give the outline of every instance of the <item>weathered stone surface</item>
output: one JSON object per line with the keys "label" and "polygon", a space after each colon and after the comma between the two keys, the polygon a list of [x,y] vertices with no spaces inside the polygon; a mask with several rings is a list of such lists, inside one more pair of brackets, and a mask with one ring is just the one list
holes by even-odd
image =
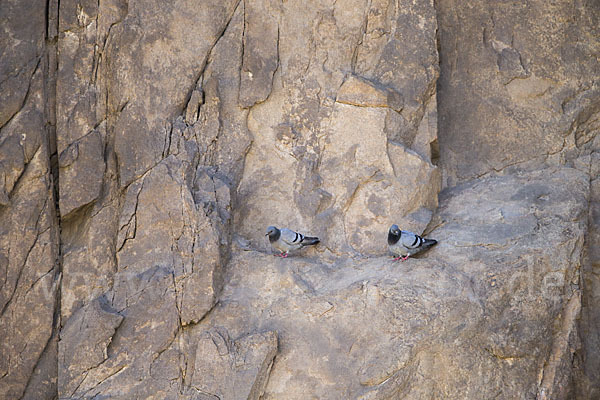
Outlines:
{"label": "weathered stone surface", "polygon": [[[562,168],[552,168],[525,175],[517,175],[515,182],[505,186],[509,179],[494,178],[489,189],[495,193],[490,196],[480,190],[482,183],[467,184],[464,189],[468,196],[449,199],[448,218],[441,214],[438,223],[444,227],[437,236],[441,239],[440,248],[451,257],[459,257],[466,262],[480,253],[487,255],[496,248],[500,254],[492,258],[496,264],[493,271],[476,268],[476,273],[487,281],[481,287],[488,301],[486,309],[489,318],[487,323],[492,331],[485,346],[493,355],[511,361],[513,369],[517,360],[524,361],[533,354],[540,354],[545,361],[537,364],[540,380],[536,390],[530,389],[528,393],[537,393],[537,398],[568,398],[573,395],[572,374],[572,358],[577,346],[577,322],[581,305],[580,274],[584,235],[587,226],[586,203],[589,196],[589,182],[586,174],[574,169]],[[488,229],[476,229],[480,217],[472,211],[480,203],[479,196],[486,198],[484,207],[496,224],[490,236]],[[511,339],[510,331],[527,339],[525,343],[518,343]],[[503,295],[498,281],[507,283],[508,294]],[[460,257],[445,247],[450,245],[461,252]],[[510,303],[509,310],[502,306],[502,296]],[[540,345],[545,337],[552,338],[552,344]],[[552,320],[554,324],[544,326],[542,320]],[[514,246],[523,246],[525,251],[519,250]],[[539,304],[545,304],[545,308],[539,308]],[[526,377],[521,375],[520,380],[525,381]],[[558,243],[548,248],[549,243]],[[517,311],[517,302],[522,309]]]}
{"label": "weathered stone surface", "polygon": [[272,80],[279,61],[279,25],[278,18],[280,13],[279,2],[272,0],[260,2],[244,2],[244,32],[243,43],[244,51],[240,79],[239,100],[242,107],[247,108],[267,99],[272,89]]}
{"label": "weathered stone surface", "polygon": [[[394,223],[401,223],[406,229],[422,232],[430,221],[425,219],[421,224],[414,224],[415,220],[404,217],[422,208],[433,210],[437,205],[437,193],[440,189],[440,176],[435,166],[402,145],[387,140],[383,127],[386,113],[395,112],[374,107],[370,108],[336,104],[331,118],[332,122],[323,153],[319,169],[322,177],[324,190],[332,196],[332,204],[322,222],[330,226],[326,242],[330,248],[342,248],[346,242],[357,252],[370,254],[387,252],[387,243],[380,238],[385,238],[390,225]],[[345,235],[340,238],[339,232]]]}
{"label": "weathered stone surface", "polygon": [[[59,393],[61,397],[74,398],[91,398],[100,394],[110,397],[127,398],[143,397],[172,398],[178,387],[171,387],[173,370],[179,371],[179,366],[176,360],[169,360],[169,373],[153,373],[153,367],[172,355],[168,350],[181,327],[177,307],[177,296],[172,271],[164,267],[156,266],[140,273],[132,272],[128,275],[122,273],[115,277],[115,298],[110,300],[110,307],[123,316],[123,320],[114,334],[104,361],[86,371],[82,379],[78,376],[73,377],[77,382],[70,380],[71,374],[65,369],[59,370]],[[89,330],[91,337],[106,337],[111,328],[94,327]],[[84,366],[89,366],[89,362],[77,357],[70,368],[75,371],[84,371]],[[68,347],[62,347],[59,342],[59,359],[63,358],[63,351],[67,351]],[[66,335],[60,340],[70,340],[72,344],[78,342]],[[72,392],[65,389],[75,388]],[[77,318],[76,313],[70,318]],[[85,342],[78,345],[85,346]]]}
{"label": "weathered stone surface", "polygon": [[59,232],[54,201],[53,178],[50,171],[51,139],[46,117],[48,106],[46,80],[48,60],[45,50],[46,29],[51,30],[47,23],[46,3],[37,1],[7,1],[0,4],[0,121],[0,338],[0,398],[13,399],[24,398],[51,399],[56,393],[56,333],[54,322],[59,277],[58,254]]}
{"label": "weathered stone surface", "polygon": [[61,377],[59,384],[61,397],[71,397],[87,374],[89,370],[98,366],[108,358],[108,348],[116,330],[124,318],[109,307],[105,299],[97,299],[78,310],[62,329],[59,350],[59,368],[61,372]]}
{"label": "weathered stone surface", "polygon": [[43,44],[45,36],[44,3],[33,0],[22,1],[16,0],[11,0],[2,3],[2,13],[3,17],[0,22],[0,31],[4,33],[0,39],[0,57],[2,61],[0,65],[0,127],[4,126],[9,120],[15,116],[23,106],[30,91],[30,85],[34,74],[39,68],[42,60]]}
{"label": "weathered stone surface", "polygon": [[546,164],[555,165],[562,159],[553,155],[562,155],[574,147],[567,138],[579,123],[580,118],[598,110],[598,74],[600,63],[596,55],[600,44],[598,26],[600,8],[595,0],[576,3],[569,1],[556,1],[550,5],[545,1],[522,2],[444,1],[438,3],[440,32],[441,72],[439,90],[440,127],[445,131],[440,135],[441,157],[448,185],[515,165],[536,168]]}
{"label": "weathered stone surface", "polygon": [[[62,0],[58,2],[4,1],[0,6],[0,291],[0,398],[154,398],[158,399],[297,398],[596,398],[600,392],[598,246],[598,155],[600,151],[598,85],[598,2],[506,2],[407,0],[294,1],[192,1]],[[386,232],[391,223],[438,238],[441,243],[421,258],[395,264],[384,258]],[[284,261],[271,257],[263,228],[274,223],[321,237],[322,244]],[[438,208],[438,191],[446,187]]]}
{"label": "weathered stone surface", "polygon": [[[570,165],[585,171],[593,183],[598,177],[598,169],[591,168],[592,160],[597,160],[598,145],[599,77],[600,63],[596,55],[600,46],[599,24],[600,8],[596,1],[572,2],[568,1],[546,2],[473,2],[446,1],[437,3],[440,32],[440,61],[441,73],[438,86],[439,126],[444,133],[439,138],[441,167],[444,172],[443,185],[452,186],[459,182],[492,173],[513,173],[519,170],[534,170],[546,165]],[[598,309],[596,273],[599,258],[594,252],[595,235],[594,198],[591,194],[589,221],[590,232],[586,240],[587,255],[582,265],[583,300],[580,336],[581,348],[573,363],[575,370],[576,398],[597,398],[600,392],[599,359],[598,316],[594,309]],[[555,392],[552,396],[562,397]]]}
{"label": "weathered stone surface", "polygon": [[[137,186],[132,184],[125,199],[126,204],[132,204],[129,212],[122,214],[120,224],[122,230],[127,232],[117,244],[117,261],[119,268],[116,279],[122,278],[126,284],[130,282],[128,276],[142,273],[151,270],[155,266],[171,269],[176,290],[178,294],[177,301],[179,316],[183,325],[198,321],[214,304],[219,286],[217,270],[220,266],[219,243],[218,234],[202,211],[198,212],[191,193],[184,182],[185,166],[171,155],[146,175]],[[130,288],[120,286],[119,281],[115,286],[115,296],[113,302],[119,310],[127,306],[127,298],[131,293]]]}
{"label": "weathered stone surface", "polygon": [[16,182],[23,172],[25,165],[23,151],[19,143],[19,138],[15,135],[6,135],[3,139],[1,151],[2,151],[2,186],[0,189],[0,206],[6,206],[10,204],[10,200],[9,195],[12,191]]}
{"label": "weathered stone surface", "polygon": [[190,378],[190,394],[196,392],[206,396],[215,396],[220,399],[247,399],[258,400],[263,394],[277,349],[277,336],[275,332],[247,335],[235,341],[231,340],[226,330],[217,328],[204,332],[200,337],[191,339],[197,344],[193,374]]}
{"label": "weathered stone surface", "polygon": [[115,241],[113,234],[116,230],[115,216],[117,215],[118,209],[114,203],[108,202],[108,204],[94,204],[92,208],[88,209],[80,216],[69,221],[63,221],[61,235],[63,255],[62,259],[61,312],[62,321],[67,321],[70,315],[79,308],[105,293],[113,284],[113,277],[116,267],[114,251]]}
{"label": "weathered stone surface", "polygon": [[104,156],[104,144],[99,132],[95,130],[88,135],[73,143],[59,155],[59,171],[61,178],[59,188],[61,194],[59,204],[62,218],[68,218],[70,213],[86,205],[95,200],[100,196],[105,169]]}
{"label": "weathered stone surface", "polygon": [[[150,394],[167,397],[177,393],[177,388],[170,385],[174,369],[179,374],[179,365],[170,361],[173,356],[178,360],[179,354],[170,348],[183,326],[196,322],[212,307],[219,287],[218,269],[220,265],[219,242],[218,236],[201,206],[197,207],[186,180],[189,165],[172,155],[152,169],[141,179],[130,185],[126,193],[119,223],[119,233],[116,245],[116,273],[112,276],[110,288],[105,295],[111,307],[125,318],[114,335],[109,353],[104,355],[102,362],[91,366],[74,359],[71,366],[76,372],[85,371],[84,377],[60,369],[61,396],[93,396],[99,393],[120,397],[146,397]],[[61,360],[64,351],[68,351],[75,335],[66,327],[62,330],[61,345]],[[78,306],[73,297],[80,294],[71,286],[72,291],[63,295],[73,309]],[[157,374],[153,385],[140,385],[139,380],[145,376],[153,376]],[[152,371],[156,362],[161,370],[168,366],[166,375]],[[104,331],[97,332],[97,327],[88,336],[105,335]],[[77,317],[77,313],[65,319],[69,325]],[[79,297],[84,303],[89,300]]]}
{"label": "weathered stone surface", "polygon": [[[591,177],[590,186],[590,197],[588,215],[588,233],[586,239],[585,256],[582,263],[582,280],[583,292],[580,331],[581,348],[573,363],[575,367],[576,398],[597,398],[600,394],[600,354],[598,350],[600,346],[600,311],[598,307],[600,300],[600,242],[600,153],[596,150],[589,158],[589,169]],[[596,143],[594,147],[600,149],[599,137],[596,133],[595,139]],[[594,119],[598,122],[598,113]]]}
{"label": "weathered stone surface", "polygon": [[[53,327],[58,279],[58,228],[50,169],[49,150],[43,123],[44,105],[43,77],[42,70],[38,69],[29,82],[29,92],[23,106],[0,131],[0,153],[4,162],[0,162],[4,177],[5,201],[0,207],[0,336],[0,398],[21,398],[53,334]],[[56,380],[47,385],[39,384],[39,398],[49,398],[56,389]],[[56,364],[56,354],[47,356]],[[17,156],[4,159],[4,154]]]}
{"label": "weathered stone surface", "polygon": [[[337,254],[348,253],[376,254],[385,251],[385,245],[374,238],[385,234],[391,221],[397,221],[422,207],[434,209],[439,188],[439,175],[430,160],[429,144],[437,139],[437,126],[429,123],[437,78],[436,19],[432,2],[403,2],[395,7],[392,2],[372,2],[357,1],[343,5],[314,2],[308,4],[284,3],[279,6],[279,65],[268,100],[250,108],[247,125],[255,139],[245,159],[244,173],[238,189],[239,206],[235,211],[235,224],[255,249],[267,247],[261,230],[268,225],[283,225],[321,237],[327,249]],[[405,158],[399,157],[393,169],[388,156],[388,140],[401,143],[409,150]],[[409,195],[410,187],[402,188],[404,177],[414,177],[412,167],[419,169],[419,180],[407,179],[418,187],[416,196]],[[420,130],[418,150],[422,160],[416,161],[410,151]],[[384,25],[388,28],[381,40],[369,35]],[[407,17],[413,13],[420,15],[420,24]],[[409,227],[421,231],[428,221]]]}
{"label": "weathered stone surface", "polygon": [[422,258],[400,263],[384,258],[357,259],[341,258],[327,264],[318,258],[294,257],[283,260],[255,252],[240,252],[232,259],[230,276],[219,303],[205,322],[210,326],[224,326],[234,337],[248,331],[270,329],[278,332],[280,349],[266,388],[264,398],[468,398],[533,398],[544,391],[554,399],[565,375],[560,363],[568,364],[575,350],[567,345],[577,329],[576,319],[580,298],[578,268],[586,225],[586,201],[589,189],[587,175],[576,170],[565,168],[520,175],[483,179],[446,192],[435,220],[439,225],[429,234],[441,243]]}
{"label": "weathered stone surface", "polygon": [[29,378],[26,389],[23,395],[22,399],[44,399],[51,400],[56,399],[58,388],[58,364],[57,360],[58,350],[58,334],[56,329],[48,342],[32,373]]}
{"label": "weathered stone surface", "polygon": [[364,79],[353,76],[348,76],[342,85],[337,95],[336,102],[344,104],[348,104],[356,106],[373,107],[387,107],[399,112],[403,109],[403,99],[401,94],[392,90],[384,88],[379,88]]}
{"label": "weathered stone surface", "polygon": [[[240,0],[232,0],[225,2],[209,2],[200,7],[194,1],[184,1],[174,4],[157,1],[151,4],[129,4],[126,17],[111,29],[112,38],[107,45],[108,64],[106,70],[109,86],[107,113],[117,113],[114,123],[114,147],[119,163],[120,184],[124,187],[145,173],[162,158],[169,131],[165,129],[167,120],[182,112],[191,88],[204,68],[211,51],[227,26]],[[148,85],[139,85],[139,82],[153,82]],[[158,17],[170,14],[169,18]]]}
{"label": "weathered stone surface", "polygon": [[[94,40],[105,50],[96,62],[98,81],[74,80],[65,74],[65,84],[92,86],[103,96],[108,91],[106,99],[87,104],[86,115],[97,115],[92,125],[82,123],[79,136],[65,127],[83,119],[65,121],[63,144],[69,148],[98,133],[104,149],[105,171],[97,174],[102,184],[87,207],[78,201],[79,211],[63,221],[63,269],[65,277],[62,288],[61,315],[64,324],[69,324],[74,312],[102,296],[124,319],[113,338],[106,360],[92,367],[73,358],[71,367],[76,371],[86,371],[84,378],[60,370],[61,396],[92,397],[97,394],[121,397],[178,397],[180,385],[173,385],[181,376],[179,360],[188,356],[178,350],[176,337],[183,332],[183,327],[198,322],[214,303],[221,284],[222,260],[228,258],[232,200],[230,191],[241,173],[243,157],[249,142],[245,135],[246,112],[238,106],[239,77],[244,19],[243,7],[234,7],[236,12],[219,27],[201,19],[210,17],[212,11],[194,6],[194,12],[182,16],[182,5],[173,5],[174,14],[152,28],[157,32],[167,26],[177,30],[176,45],[170,57],[161,52],[167,48],[152,35],[146,35],[134,45],[154,49],[165,64],[153,72],[155,78],[153,89],[138,85],[146,67],[133,71],[132,75],[114,74],[115,69],[138,61],[137,55],[115,50],[118,46],[131,45],[128,35],[137,29],[134,15],[141,16],[144,25],[154,17],[147,10],[117,7],[86,13],[111,32],[76,30],[81,35],[97,35]],[[184,83],[173,68],[186,68],[183,56],[190,57],[185,75],[197,79],[191,98],[183,109],[174,105],[169,93],[185,100],[185,92],[173,87],[173,80]],[[196,25],[206,30],[200,37],[185,36],[203,49],[199,58],[196,47],[180,52],[182,28],[197,19]],[[148,117],[162,130],[160,140],[141,140],[136,136],[149,134]],[[148,90],[160,91],[148,110],[140,111]],[[65,189],[83,178],[65,173]],[[73,342],[72,333],[63,330],[65,345]],[[143,159],[131,158],[126,151],[141,152]],[[128,92],[131,96],[123,101],[115,98]],[[151,376],[154,384],[138,384]],[[114,25],[106,26],[102,22],[112,18]],[[88,186],[82,194],[95,193]],[[132,166],[133,175],[128,175],[127,165]],[[94,174],[86,167],[78,171]],[[154,155],[149,150],[153,145],[157,149]],[[122,129],[127,124],[130,134]]]}
{"label": "weathered stone surface", "polygon": [[403,96],[404,106],[401,113],[401,124],[396,129],[389,131],[388,137],[409,146],[423,123],[425,110],[436,97],[436,85],[439,72],[437,37],[438,24],[434,4],[432,0],[395,2],[384,0],[375,0],[370,2],[365,18],[363,28],[364,33],[356,48],[354,70],[356,74],[395,90]]}

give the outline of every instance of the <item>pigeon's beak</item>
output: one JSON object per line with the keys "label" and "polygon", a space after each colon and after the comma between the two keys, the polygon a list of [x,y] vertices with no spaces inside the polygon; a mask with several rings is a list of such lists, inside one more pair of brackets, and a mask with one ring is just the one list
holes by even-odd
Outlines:
{"label": "pigeon's beak", "polygon": [[266,233],[265,236],[268,236],[269,234],[270,233]]}

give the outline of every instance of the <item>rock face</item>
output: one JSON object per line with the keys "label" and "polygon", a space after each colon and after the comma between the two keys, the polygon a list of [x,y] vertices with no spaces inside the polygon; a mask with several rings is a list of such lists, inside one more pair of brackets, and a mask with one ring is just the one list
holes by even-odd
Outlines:
{"label": "rock face", "polygon": [[560,0],[548,5],[546,1],[489,3],[484,1],[451,1],[439,1],[439,10],[441,74],[439,86],[439,120],[445,134],[440,136],[441,158],[448,185],[509,167],[534,168],[574,158],[572,152],[578,153],[583,144],[591,140],[596,134],[582,136],[576,133],[599,109],[598,58],[594,55],[598,48],[598,3],[594,1],[573,2]]}
{"label": "rock face", "polygon": [[59,227],[55,203],[55,189],[57,175],[53,173],[50,158],[53,151],[52,102],[46,101],[52,94],[46,84],[51,57],[45,47],[46,38],[44,5],[34,1],[9,1],[2,4],[0,51],[0,188],[0,337],[0,398],[50,398],[57,392],[57,366],[55,317],[60,281],[59,250]]}
{"label": "rock face", "polygon": [[[237,192],[239,206],[234,211],[236,228],[257,248],[266,248],[261,227],[283,223],[323,238],[326,248],[335,254],[384,254],[386,244],[374,239],[385,234],[392,221],[403,221],[416,230],[424,229],[437,203],[436,196],[440,189],[440,173],[431,163],[430,144],[437,140],[437,126],[429,121],[435,111],[435,85],[438,75],[438,58],[435,38],[437,26],[433,2],[403,3],[357,1],[333,6],[324,2],[287,2],[276,6],[266,1],[261,10],[267,21],[278,24],[278,37],[267,35],[263,40],[278,40],[279,67],[274,75],[269,98],[249,109],[247,125],[254,139],[245,159],[244,170]],[[258,48],[244,48],[244,54],[257,52],[256,57],[263,57],[265,67],[270,63],[264,44]],[[409,218],[410,214],[422,209],[419,218]],[[419,19],[411,19],[409,15],[419,15]]]}
{"label": "rock face", "polygon": [[[509,2],[408,0],[292,1],[203,1],[65,0],[45,3],[11,0],[0,6],[0,303],[0,398],[51,399],[131,398],[192,399],[587,398],[600,397],[599,167],[600,163],[599,5],[595,1]],[[424,256],[397,264],[386,258],[386,233],[391,223],[438,239],[441,243]],[[263,232],[267,225],[284,226],[321,237],[321,245],[284,260],[273,258]]]}
{"label": "rock face", "polygon": [[570,362],[576,340],[574,320],[581,304],[578,268],[587,221],[586,206],[589,184],[586,174],[570,168],[557,168],[516,176],[489,178],[462,185],[444,193],[436,219],[437,226],[430,234],[441,242],[423,258],[400,263],[385,257],[349,259],[327,263],[316,257],[295,257],[283,260],[255,252],[243,252],[233,258],[226,286],[216,307],[205,322],[210,326],[225,327],[235,337],[249,331],[275,330],[279,333],[280,347],[263,399],[289,398],[352,399],[406,398],[562,398],[563,379],[569,380]]}

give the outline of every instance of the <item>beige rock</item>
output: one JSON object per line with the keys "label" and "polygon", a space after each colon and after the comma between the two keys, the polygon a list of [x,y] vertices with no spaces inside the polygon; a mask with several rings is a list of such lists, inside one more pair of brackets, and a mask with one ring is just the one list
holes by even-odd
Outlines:
{"label": "beige rock", "polygon": [[[423,207],[433,210],[437,205],[437,193],[440,188],[440,177],[436,167],[413,152],[396,143],[388,142],[383,129],[386,111],[379,108],[367,108],[336,104],[332,118],[332,124],[324,149],[320,169],[324,189],[333,196],[332,214],[340,216],[342,224],[333,219],[328,240],[333,248],[343,248],[346,242],[356,251],[369,254],[386,252],[387,246],[385,239],[390,225],[394,223],[402,224],[405,229],[422,232],[429,221],[415,226],[403,217]],[[337,232],[343,232],[345,241],[341,242]],[[341,176],[338,171],[346,171]]]}
{"label": "beige rock", "polygon": [[[63,323],[68,323],[74,312],[103,296],[125,318],[113,337],[107,359],[87,371],[83,380],[59,370],[63,390],[79,385],[73,396],[93,396],[100,393],[115,397],[174,398],[181,392],[172,383],[180,377],[179,359],[186,357],[174,345],[176,336],[188,325],[199,321],[212,305],[221,283],[221,257],[228,257],[231,204],[230,187],[237,179],[248,143],[244,138],[246,113],[237,106],[240,64],[231,63],[232,58],[241,60],[241,35],[243,31],[243,7],[237,7],[234,17],[224,15],[222,28],[199,20],[215,14],[203,8],[187,14],[184,19],[197,19],[199,29],[207,29],[208,36],[217,35],[207,42],[194,35],[194,42],[204,49],[204,57],[191,48],[184,52],[174,51],[170,60],[163,54],[158,58],[177,67],[187,68],[181,61],[186,53],[192,64],[205,62],[205,69],[186,107],[186,119],[179,117],[167,122],[161,119],[172,114],[173,104],[168,98],[170,92],[184,98],[181,91],[173,87],[173,78],[182,84],[181,75],[170,68],[165,80],[157,78],[153,88],[162,92],[154,101],[155,112],[141,113],[138,99],[149,100],[140,93],[147,89],[128,79],[128,73],[111,75],[117,69],[127,65],[136,55],[131,53],[111,53],[130,38],[136,27],[121,11],[141,16],[143,24],[153,17],[144,9],[120,8],[116,3],[112,9],[103,3],[98,13],[98,24],[111,31],[107,41],[100,29],[96,38],[106,57],[98,61],[98,87],[109,92],[107,100],[88,105],[89,109],[108,107],[107,123],[95,122],[106,127],[105,158],[107,162],[102,191],[94,203],[63,223],[63,269],[65,276],[61,293]],[[139,140],[138,133],[146,134],[147,117],[159,123],[159,140]],[[182,22],[179,5],[171,19],[164,20],[166,26],[177,26],[177,48],[181,47]],[[128,172],[121,167],[133,166],[131,170],[146,172],[127,186]],[[159,46],[151,34],[138,44],[148,47]],[[72,82],[66,73],[65,83],[76,85],[97,85],[84,79]],[[119,139],[124,127],[130,127],[135,133]],[[65,132],[61,139],[68,144],[75,140]],[[143,157],[130,159],[126,152],[138,152]],[[198,78],[192,68],[188,68],[186,77]],[[82,370],[76,357],[70,367]],[[95,14],[86,8],[85,13],[93,19]],[[148,384],[145,376],[150,376],[155,384]],[[73,340],[65,330],[65,341]],[[112,17],[115,26],[105,25]],[[159,78],[167,69],[155,72]],[[66,185],[76,184],[67,179]],[[71,2],[60,6],[71,7]],[[209,43],[218,37],[218,43]]]}
{"label": "beige rock", "polygon": [[[198,72],[205,68],[209,54],[226,27],[238,5],[238,1],[210,2],[201,7],[192,1],[183,1],[175,5],[155,2],[155,8],[130,3],[125,19],[111,28],[112,39],[107,44],[106,82],[109,86],[107,113],[114,113],[114,149],[119,162],[120,183],[124,187],[145,173],[162,158],[168,132],[165,128],[165,121],[180,113],[188,98],[188,94],[198,79]],[[169,14],[170,18],[155,18],[159,14]],[[138,85],[143,81],[154,83],[149,85]]]}
{"label": "beige rock", "polygon": [[83,213],[70,220],[64,221],[61,227],[61,237],[64,250],[62,260],[61,311],[61,319],[66,322],[74,311],[104,294],[113,284],[113,277],[116,266],[116,261],[113,253],[116,239],[112,236],[112,232],[116,231],[116,217],[118,210],[114,202],[100,203],[95,204]]}
{"label": "beige rock", "polygon": [[108,357],[108,348],[115,332],[124,318],[109,307],[105,299],[97,299],[78,310],[63,328],[59,345],[59,367],[61,374],[59,384],[61,397],[71,397],[91,369],[96,367],[105,361]]}
{"label": "beige rock", "polygon": [[0,189],[0,205],[5,206],[10,205],[10,200],[9,195],[12,191],[18,179],[23,172],[25,165],[23,151],[20,144],[20,138],[16,135],[7,135],[2,144],[2,186]]}
{"label": "beige rock", "polygon": [[39,68],[44,44],[44,13],[42,9],[38,9],[35,1],[14,1],[5,2],[2,7],[4,17],[1,23],[2,29],[5,34],[1,42],[2,52],[2,62],[0,66],[0,128],[4,125],[20,111],[26,101],[32,77]]}
{"label": "beige rock", "polygon": [[[61,213],[61,217],[68,218],[69,214],[81,207],[86,205],[95,200],[99,197],[102,188],[103,176],[105,171],[104,154],[104,144],[99,132],[95,130],[78,141],[72,144],[62,152],[59,161],[61,178],[59,182],[59,189],[62,194],[59,201]],[[85,181],[85,185],[80,184]]]}
{"label": "beige rock", "polygon": [[414,138],[411,148],[424,158],[429,160],[437,166],[439,159],[439,149],[437,133],[437,125],[438,117],[436,96],[432,96],[428,102],[422,119],[418,126],[417,134]]}
{"label": "beige rock", "polygon": [[[422,0],[276,1],[191,1],[64,0],[44,3],[6,0],[0,9],[0,142],[0,397],[37,399],[72,398],[225,399],[338,398],[596,398],[600,392],[597,217],[599,164],[598,9],[593,2],[467,2]],[[440,239],[440,244],[420,258],[397,264],[382,256],[390,223]],[[270,256],[263,228],[274,223],[321,237],[322,244],[283,261]],[[442,180],[441,208],[437,203]]]}
{"label": "beige rock", "polygon": [[217,328],[206,332],[197,339],[196,357],[193,374],[190,380],[190,393],[208,394],[217,398],[258,400],[263,394],[277,349],[277,336],[275,332],[268,332],[260,334],[251,334],[232,342],[226,330]]}
{"label": "beige rock", "polygon": [[277,1],[271,0],[260,2],[244,2],[244,16],[243,59],[240,74],[239,103],[242,107],[247,108],[267,99],[272,89],[272,79],[279,62],[279,5]]}
{"label": "beige rock", "polygon": [[403,105],[402,95],[392,89],[379,88],[364,79],[350,75],[344,82],[338,92],[336,102],[344,104],[348,104],[356,106],[371,107],[385,107],[390,108],[397,112],[401,112]]}
{"label": "beige rock", "polygon": [[[69,379],[72,375],[65,369],[59,369],[60,396],[83,397],[92,397],[101,394],[112,397],[173,398],[178,391],[178,387],[172,387],[171,383],[180,372],[177,354],[170,349],[181,326],[177,304],[177,293],[172,271],[165,267],[156,266],[140,273],[118,274],[115,278],[115,293],[107,293],[112,297],[110,307],[124,318],[113,335],[110,331],[110,325],[106,322],[95,329],[90,327],[89,336],[93,338],[112,336],[105,360],[87,371],[82,379],[75,374],[76,385]],[[65,335],[61,340],[81,347],[87,345]],[[72,371],[82,371],[78,365],[84,362],[77,356],[70,367]],[[60,347],[59,359],[69,351],[69,347]],[[72,393],[66,392],[66,388],[76,388]],[[113,316],[105,316],[102,318],[114,321]],[[76,313],[70,318],[78,318]]]}
{"label": "beige rock", "polygon": [[[27,94],[17,104],[12,101],[23,94],[12,73],[0,77],[3,100],[0,105],[0,213],[0,338],[0,398],[22,398],[25,393],[43,398],[51,398],[56,392],[56,380],[46,379],[35,368],[56,364],[55,339],[54,319],[60,278],[58,262],[59,256],[59,232],[50,162],[50,147],[45,138],[48,133],[44,124],[44,78],[42,68],[37,68],[25,78],[19,73],[20,79],[25,79]],[[41,61],[41,41],[39,26],[12,26],[13,23],[43,23],[43,12],[29,10],[30,20],[26,22],[22,17],[33,4],[6,3],[2,5],[5,35],[14,38],[3,49],[1,72],[6,73],[6,68],[21,68],[28,71],[28,61],[20,58],[34,56]]]}
{"label": "beige rock", "polygon": [[[569,1],[557,1],[550,6],[545,2],[488,4],[484,2],[468,3],[456,1],[438,3],[440,37],[441,71],[438,96],[440,129],[444,130],[444,135],[440,135],[441,159],[446,174],[447,185],[452,186],[461,181],[515,166],[537,170],[542,165],[558,165],[561,159],[548,156],[570,150],[564,140],[582,121],[577,117],[591,114],[597,107],[591,99],[598,98],[599,89],[596,76],[599,64],[598,58],[594,56],[598,48],[597,25],[593,20],[600,14],[597,5],[582,3],[575,6]],[[593,38],[575,46],[579,38]]]}
{"label": "beige rock", "polygon": [[[158,266],[172,269],[173,281],[177,294],[177,305],[182,325],[198,321],[214,304],[219,283],[216,277],[220,266],[219,244],[218,235],[206,216],[197,211],[192,194],[187,188],[184,181],[184,165],[171,155],[150,171],[141,181],[138,189],[130,191],[126,198],[126,203],[133,204],[122,217],[120,225],[127,232],[117,250],[118,274],[126,280],[129,275],[141,274],[149,270],[149,266]],[[127,307],[127,297],[132,293],[129,287],[116,287],[113,305],[119,310]]]}
{"label": "beige rock", "polygon": [[572,285],[578,281],[578,261],[581,256],[586,225],[586,199],[589,189],[586,174],[566,168],[513,176],[490,178],[464,185],[447,192],[435,219],[439,225],[429,234],[441,242],[422,258],[414,258],[402,263],[379,257],[364,259],[341,258],[330,264],[318,258],[292,257],[284,260],[256,252],[237,253],[232,260],[229,278],[218,305],[197,330],[205,330],[207,326],[225,327],[233,338],[253,330],[271,329],[278,332],[280,347],[263,398],[332,398],[489,398],[500,394],[501,398],[533,397],[542,393],[560,393],[569,375],[567,366],[573,355],[580,291]]}
{"label": "beige rock", "polygon": [[598,273],[600,266],[600,181],[598,177],[598,170],[600,163],[600,156],[599,152],[594,152],[588,161],[588,166],[592,176],[596,178],[590,182],[590,194],[588,214],[588,233],[586,237],[586,243],[584,257],[582,261],[582,280],[583,294],[579,336],[581,341],[582,348],[573,360],[576,385],[575,396],[582,398],[593,398],[600,395],[600,354],[596,351],[600,343],[600,332],[595,328],[600,320],[600,312],[597,306],[600,299],[600,281]]}
{"label": "beige rock", "polygon": [[439,73],[439,59],[437,45],[437,11],[433,1],[403,1],[396,3],[385,0],[375,0],[370,2],[365,18],[364,33],[356,49],[355,74],[394,90],[402,95],[404,105],[401,114],[402,125],[388,133],[388,137],[410,147],[423,120],[426,107],[436,96],[436,86]]}
{"label": "beige rock", "polygon": [[[424,60],[437,61],[435,42],[435,11],[431,2],[404,4],[397,10],[424,14],[422,24],[412,24],[419,34],[411,36],[400,34],[385,35],[384,39],[366,42],[366,36],[359,31],[375,29],[375,24],[386,24],[397,29],[406,21],[393,12],[391,3],[357,1],[352,4],[328,6],[317,2],[301,6],[295,3],[283,3],[280,8],[279,37],[280,68],[275,72],[271,92],[267,100],[250,108],[247,124],[255,140],[245,159],[244,171],[238,190],[239,206],[234,212],[235,226],[254,248],[268,250],[262,231],[269,225],[285,226],[321,237],[323,247],[336,253],[382,253],[386,246],[371,239],[386,235],[390,224],[426,205],[431,211],[439,186],[439,177],[428,159],[430,143],[435,142],[438,130],[430,130],[435,104],[429,100],[434,94],[437,66],[423,68]],[[431,173],[418,186],[424,186],[409,206],[408,186],[404,193],[394,182],[404,174],[411,175],[402,169],[415,165],[414,161],[398,163],[394,172],[387,154],[387,140],[399,141],[410,149],[420,126],[424,126],[417,147]],[[385,49],[395,52],[410,46],[422,46],[423,53],[402,53],[404,57],[389,56]],[[353,161],[352,145],[358,146],[358,161]],[[422,222],[410,227],[421,231],[428,222]],[[387,14],[382,20],[376,18],[383,8]],[[266,2],[265,13],[272,12]],[[427,121],[422,123],[427,106]],[[365,214],[370,199],[371,209]],[[306,29],[307,23],[315,28]],[[352,8],[361,12],[348,12]]]}

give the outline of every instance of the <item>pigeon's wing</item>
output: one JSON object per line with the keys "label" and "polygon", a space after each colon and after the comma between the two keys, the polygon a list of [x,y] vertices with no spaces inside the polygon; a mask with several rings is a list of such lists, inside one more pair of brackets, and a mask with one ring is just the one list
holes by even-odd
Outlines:
{"label": "pigeon's wing", "polygon": [[299,233],[298,233],[286,228],[282,228],[280,231],[281,233],[280,240],[291,246],[298,245],[303,241],[304,237],[305,236]]}
{"label": "pigeon's wing", "polygon": [[422,246],[424,239],[420,236],[408,231],[402,231],[401,238],[402,245],[406,248],[411,250],[416,249]]}

